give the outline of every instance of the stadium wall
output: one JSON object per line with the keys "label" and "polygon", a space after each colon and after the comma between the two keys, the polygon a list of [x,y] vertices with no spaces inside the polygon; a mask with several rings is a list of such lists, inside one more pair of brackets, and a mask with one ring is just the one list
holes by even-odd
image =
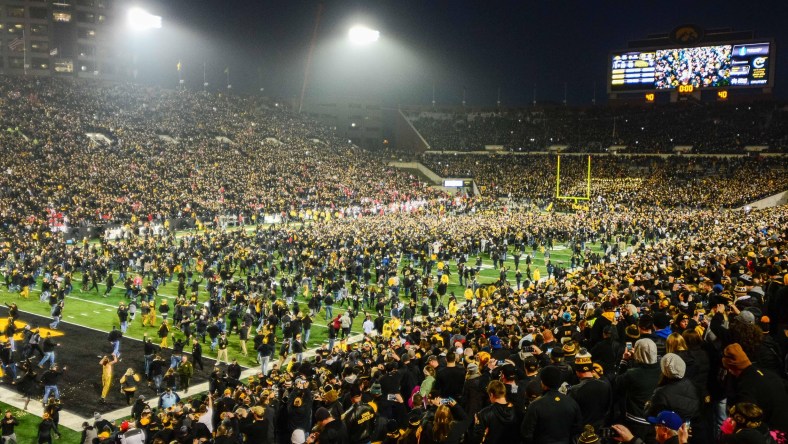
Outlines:
{"label": "stadium wall", "polygon": [[[411,170],[416,170],[428,179],[433,183],[433,187],[453,194],[457,192],[457,188],[450,188],[442,186],[445,178],[441,177],[420,162],[406,162],[394,161],[388,163],[389,166],[400,169]],[[474,195],[479,195],[479,191],[474,180],[470,178],[459,178],[453,177],[450,179],[470,180],[472,185],[472,190]]]}
{"label": "stadium wall", "polygon": [[430,146],[426,140],[421,135],[407,118],[401,110],[397,110],[395,130],[396,145],[399,150],[404,151],[409,151],[415,153],[422,153],[430,150]]}
{"label": "stadium wall", "polygon": [[751,203],[740,208],[743,209],[749,207],[753,209],[760,209],[773,207],[786,204],[788,203],[788,190],[782,192]]}
{"label": "stadium wall", "polygon": [[443,179],[434,172],[419,162],[390,162],[389,166],[402,169],[413,169],[417,170],[429,179],[435,185],[442,185]]}

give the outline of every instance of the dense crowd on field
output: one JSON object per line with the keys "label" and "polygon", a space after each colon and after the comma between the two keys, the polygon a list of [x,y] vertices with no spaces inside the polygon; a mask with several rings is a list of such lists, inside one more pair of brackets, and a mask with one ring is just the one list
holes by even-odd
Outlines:
{"label": "dense crowd on field", "polygon": [[742,103],[708,104],[684,103],[661,105],[572,107],[547,105],[517,110],[489,111],[470,110],[466,112],[433,110],[408,112],[408,117],[433,150],[446,151],[483,151],[486,145],[500,145],[506,150],[515,152],[546,151],[551,145],[564,146],[571,152],[606,152],[610,146],[625,146],[626,152],[641,153],[672,153],[675,146],[691,146],[694,153],[724,153],[743,154],[745,146],[767,146],[770,152],[783,152],[788,145],[785,129],[788,125],[788,113],[783,104],[772,102],[758,103]]}
{"label": "dense crowd on field", "polygon": [[[755,160],[601,159],[595,173],[594,200],[577,212],[542,211],[554,189],[549,156],[501,156],[498,171],[488,157],[458,155],[434,160],[447,175],[466,172],[498,195],[530,199],[533,205],[513,205],[490,198],[448,197],[375,162],[369,155],[336,142],[328,131],[259,99],[145,90],[135,86],[89,87],[75,83],[2,79],[4,142],[6,175],[0,187],[3,217],[0,265],[8,293],[49,303],[55,330],[69,309],[69,296],[94,297],[118,284],[126,297],[115,313],[120,328],[108,336],[116,348],[101,360],[102,399],[118,386],[131,406],[131,418],[118,425],[98,416],[84,425],[83,443],[181,443],[594,443],[609,440],[636,443],[784,443],[788,425],[785,358],[788,348],[788,207],[749,211],[722,209],[784,185],[783,160]],[[57,434],[58,380],[69,356],[57,356],[56,345],[31,327],[1,349],[4,379],[27,397],[37,399],[42,389],[47,412],[39,428],[39,443]],[[188,212],[205,221],[225,209],[254,216],[261,209],[303,221],[254,226],[247,230],[138,231],[134,224]],[[127,224],[119,238],[67,243],[47,217],[49,208],[76,222],[107,220]],[[146,338],[144,364],[136,368],[118,360],[129,321],[156,325],[159,337]],[[248,379],[226,351],[233,342],[261,364]],[[566,160],[567,193],[581,190],[585,159]],[[194,372],[208,373],[210,393],[186,396]],[[90,129],[113,136],[109,145],[91,144],[83,133]],[[510,169],[527,191],[503,183],[492,180]],[[570,263],[552,263],[549,256],[558,247],[570,250]],[[315,322],[328,330],[326,342],[309,341]],[[217,352],[215,366],[203,365],[202,344]],[[25,321],[25,311],[9,303],[9,318]],[[14,417],[3,419],[3,436],[14,431]],[[159,296],[160,287],[177,288],[174,299]],[[481,279],[481,269],[495,269],[497,279]],[[181,140],[179,147],[156,137],[157,133]],[[14,322],[6,322],[5,336],[14,337]],[[545,262],[547,272],[538,272],[534,260]],[[226,135],[234,144],[213,139]],[[318,217],[301,218],[307,209]]]}

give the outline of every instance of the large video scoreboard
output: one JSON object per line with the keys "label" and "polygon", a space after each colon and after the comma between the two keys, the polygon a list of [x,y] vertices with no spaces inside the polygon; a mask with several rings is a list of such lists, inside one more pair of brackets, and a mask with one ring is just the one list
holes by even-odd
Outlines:
{"label": "large video scoreboard", "polygon": [[628,92],[670,90],[692,90],[712,88],[771,87],[773,80],[773,57],[774,43],[767,41],[754,41],[742,43],[676,48],[617,51],[610,54],[608,88],[610,92]]}

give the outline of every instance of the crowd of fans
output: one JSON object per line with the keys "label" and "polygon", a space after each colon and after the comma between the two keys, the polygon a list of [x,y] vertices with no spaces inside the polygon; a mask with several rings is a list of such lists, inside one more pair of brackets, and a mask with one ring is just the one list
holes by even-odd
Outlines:
{"label": "crowd of fans", "polygon": [[[491,199],[450,198],[375,162],[371,156],[347,146],[320,127],[258,99],[143,90],[133,86],[96,87],[50,80],[2,80],[3,151],[0,201],[3,220],[0,265],[7,290],[27,298],[34,288],[51,307],[56,329],[80,280],[84,291],[123,284],[127,299],[115,314],[121,329],[110,334],[118,348],[130,318],[159,324],[159,341],[146,340],[144,366],[113,376],[120,348],[101,360],[103,390],[117,383],[132,406],[130,419],[118,425],[98,418],[84,426],[84,443],[372,443],[598,443],[608,439],[633,443],[784,442],[788,426],[785,358],[788,348],[788,206],[750,211],[723,209],[785,187],[784,160],[763,159],[602,158],[594,162],[593,201],[581,212],[540,211],[554,193],[554,170],[550,156],[451,156],[432,158],[440,175],[473,176],[489,193],[532,200],[532,205],[513,206]],[[40,383],[58,399],[54,346],[30,329],[19,343],[7,342],[0,353],[6,379],[29,397],[36,397]],[[284,222],[249,230],[137,231],[134,224],[187,213],[203,221],[229,210],[253,216],[259,211],[297,217],[308,210],[316,216],[297,224]],[[128,225],[119,238],[69,243],[51,226],[51,212],[81,223],[104,219]],[[561,158],[567,193],[579,194],[585,172],[585,158]],[[260,362],[258,374],[242,381],[240,367],[226,353],[231,341]],[[196,371],[210,372],[208,394],[180,400]],[[200,352],[205,338],[218,353],[216,367],[204,369]],[[310,329],[318,321],[328,329],[327,342],[310,344]],[[136,394],[145,377],[160,396],[154,404]],[[550,252],[559,245],[571,252],[570,264],[550,263]],[[177,285],[177,295],[171,302],[157,294],[159,286]],[[85,132],[108,134],[112,141],[107,147],[90,141]],[[51,439],[54,404],[39,428]],[[40,343],[45,380],[30,359]],[[493,283],[479,278],[482,267],[499,273]],[[546,262],[546,277],[530,267],[536,257]],[[170,328],[180,330],[187,340],[168,343]],[[462,292],[451,292],[447,283],[456,276]],[[178,146],[157,137],[160,133],[181,140]],[[13,433],[13,420],[5,420],[2,434]],[[346,340],[351,333],[363,333],[360,343]],[[9,318],[25,318],[12,304]],[[364,319],[360,332],[353,328],[355,318]]]}
{"label": "crowd of fans", "polygon": [[[248,222],[256,214],[326,213],[365,214],[421,207],[446,196],[424,186],[410,176],[389,168],[368,154],[334,137],[330,131],[261,98],[205,94],[199,92],[155,90],[132,85],[105,86],[63,80],[1,77],[0,94],[3,104],[0,114],[0,151],[0,225],[53,217],[77,225],[83,222],[94,224],[185,217],[211,222],[218,214],[243,215]],[[91,139],[87,134],[103,134],[106,138]]]}
{"label": "crowd of fans", "polygon": [[691,146],[694,153],[724,153],[745,154],[744,146],[767,146],[770,152],[783,152],[788,145],[784,129],[788,120],[788,113],[780,103],[767,102],[748,104],[684,104],[629,106],[604,106],[579,108],[562,106],[546,106],[520,110],[454,113],[426,111],[409,113],[408,117],[434,151],[481,151],[488,145],[501,145],[506,151],[522,152],[545,151],[552,145],[565,146],[571,152],[606,152],[610,146],[626,146],[626,152],[643,153],[673,153],[674,146]]}
{"label": "crowd of fans", "polygon": [[[714,208],[739,206],[788,189],[787,160],[783,157],[740,157],[730,158],[673,156],[669,157],[619,156],[591,156],[591,194],[596,198],[623,205],[647,204],[668,207]],[[557,156],[506,154],[452,154],[428,152],[421,157],[421,162],[441,177],[472,177],[483,194],[532,202],[543,208],[555,197]],[[561,156],[561,195],[586,196],[587,156]]]}
{"label": "crowd of fans", "polygon": [[662,50],[656,52],[656,75],[655,88],[660,89],[673,89],[681,85],[691,85],[696,88],[729,86],[730,66],[731,45]]}

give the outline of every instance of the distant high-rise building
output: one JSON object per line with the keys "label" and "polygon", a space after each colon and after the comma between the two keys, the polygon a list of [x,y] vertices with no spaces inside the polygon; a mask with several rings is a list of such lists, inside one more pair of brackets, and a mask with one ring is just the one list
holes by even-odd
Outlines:
{"label": "distant high-rise building", "polygon": [[116,35],[113,26],[118,20],[115,4],[117,0],[0,0],[0,73],[12,75],[19,74],[105,79],[109,80],[128,75],[119,63],[121,59],[115,43]]}

